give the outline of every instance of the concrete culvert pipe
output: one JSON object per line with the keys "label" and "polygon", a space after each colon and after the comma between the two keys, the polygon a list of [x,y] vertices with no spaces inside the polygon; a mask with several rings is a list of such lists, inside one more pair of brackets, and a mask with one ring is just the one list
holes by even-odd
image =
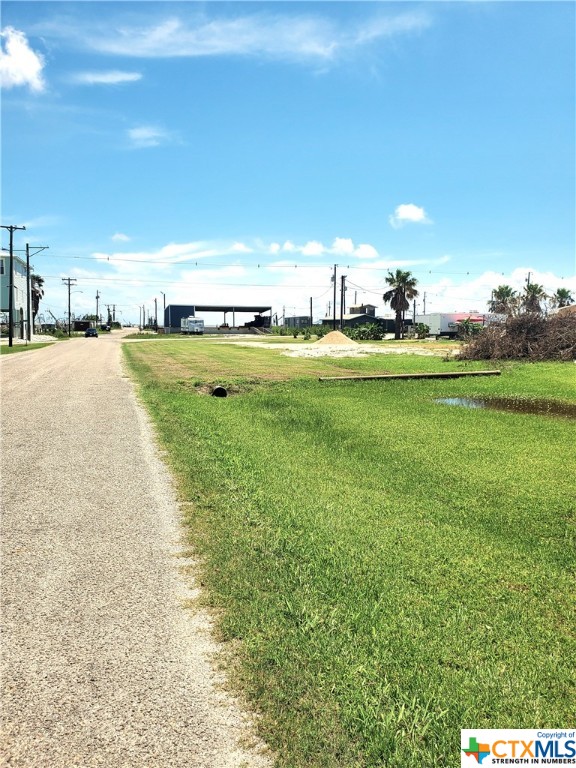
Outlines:
{"label": "concrete culvert pipe", "polygon": [[212,396],[217,397],[227,397],[228,395],[227,389],[221,386],[217,386],[213,389],[212,394]]}

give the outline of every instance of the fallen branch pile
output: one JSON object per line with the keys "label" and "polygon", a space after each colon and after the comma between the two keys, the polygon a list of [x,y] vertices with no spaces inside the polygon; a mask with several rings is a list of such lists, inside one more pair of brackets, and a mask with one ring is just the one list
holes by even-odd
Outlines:
{"label": "fallen branch pile", "polygon": [[459,355],[460,359],[523,359],[533,361],[556,360],[570,361],[576,359],[576,314],[570,314],[543,316],[537,313],[525,313],[515,317],[509,317],[503,322],[489,325],[463,347]]}

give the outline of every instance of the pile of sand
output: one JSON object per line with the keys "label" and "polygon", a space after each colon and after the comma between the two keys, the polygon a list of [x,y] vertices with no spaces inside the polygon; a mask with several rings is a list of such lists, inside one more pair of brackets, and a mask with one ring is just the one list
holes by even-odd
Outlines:
{"label": "pile of sand", "polygon": [[322,345],[353,345],[357,346],[358,342],[352,340],[339,331],[331,331],[319,340],[315,342],[315,344]]}

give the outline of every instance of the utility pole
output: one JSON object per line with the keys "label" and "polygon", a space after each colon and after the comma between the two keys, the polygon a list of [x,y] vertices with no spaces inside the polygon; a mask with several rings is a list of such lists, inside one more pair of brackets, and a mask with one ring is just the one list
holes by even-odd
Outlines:
{"label": "utility pole", "polygon": [[310,297],[310,325],[312,328],[313,324],[313,299],[314,298]]}
{"label": "utility pole", "polygon": [[426,314],[426,292],[424,292],[423,295],[423,314]]}
{"label": "utility pole", "polygon": [[337,285],[336,281],[337,275],[337,265],[335,264],[332,278],[333,284],[333,330],[336,330],[336,305]]}
{"label": "utility pole", "polygon": [[[33,324],[31,302],[31,285],[30,262],[30,247],[28,243],[26,243],[26,254],[27,276],[27,315],[28,319],[27,340],[31,342],[32,326]],[[48,246],[37,246],[36,249],[32,255],[35,255],[40,252],[49,248]]]}
{"label": "utility pole", "polygon": [[97,289],[96,298],[96,324],[100,323],[99,322],[99,303],[100,295],[98,290]]}
{"label": "utility pole", "polygon": [[112,305],[112,322],[114,322],[116,321],[115,314],[116,309],[116,305]]}
{"label": "utility pole", "polygon": [[158,328],[157,313],[157,299],[155,296],[154,300],[155,306],[155,326],[156,332]]}
{"label": "utility pole", "polygon": [[14,265],[13,256],[13,233],[17,230],[25,230],[26,226],[6,225],[0,225],[2,228],[6,228],[9,232],[9,308],[8,312],[9,316],[8,320],[9,330],[9,347],[13,347],[13,306],[14,300],[13,291],[14,293],[13,276]]}
{"label": "utility pole", "polygon": [[346,275],[341,275],[341,284],[340,307],[340,330],[342,330],[344,326],[345,302],[345,295],[346,289],[345,285]]}
{"label": "utility pole", "polygon": [[68,278],[62,278],[62,282],[67,283],[68,289],[68,336],[71,337],[71,286],[77,283],[76,279]]}

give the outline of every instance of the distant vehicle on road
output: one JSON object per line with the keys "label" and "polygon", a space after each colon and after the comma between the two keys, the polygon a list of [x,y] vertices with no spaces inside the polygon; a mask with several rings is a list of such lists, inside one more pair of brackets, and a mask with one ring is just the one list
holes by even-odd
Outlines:
{"label": "distant vehicle on road", "polygon": [[85,332],[85,337],[98,337],[98,333],[96,329],[97,328],[88,328]]}

